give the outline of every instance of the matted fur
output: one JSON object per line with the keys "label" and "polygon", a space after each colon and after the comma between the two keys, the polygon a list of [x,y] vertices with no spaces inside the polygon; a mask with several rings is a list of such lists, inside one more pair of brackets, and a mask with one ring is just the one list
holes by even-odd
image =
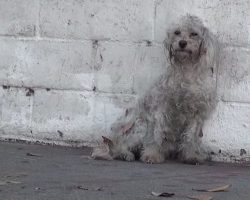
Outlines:
{"label": "matted fur", "polygon": [[208,157],[202,149],[200,145],[200,138],[202,135],[202,129],[204,121],[209,115],[216,105],[216,76],[218,56],[218,52],[217,43],[214,37],[203,24],[200,19],[194,16],[187,15],[181,18],[178,23],[172,25],[167,32],[167,36],[164,45],[168,53],[168,57],[171,64],[167,74],[163,75],[159,80],[139,101],[137,106],[127,109],[123,116],[114,124],[111,130],[110,138],[103,137],[103,142],[93,150],[92,157],[96,159],[119,159],[129,161],[139,159],[147,163],[160,163],[169,158],[176,158],[184,162],[192,163],[201,162]]}

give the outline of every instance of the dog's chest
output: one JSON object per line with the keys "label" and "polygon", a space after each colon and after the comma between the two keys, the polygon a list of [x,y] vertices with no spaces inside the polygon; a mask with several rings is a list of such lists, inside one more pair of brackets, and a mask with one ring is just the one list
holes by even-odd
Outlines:
{"label": "dog's chest", "polygon": [[210,92],[207,88],[205,84],[200,80],[194,80],[186,79],[182,78],[184,79],[176,79],[172,81],[173,82],[169,84],[168,90],[169,96],[169,104],[171,111],[177,114],[186,115],[189,117],[199,113],[206,109],[210,96]]}

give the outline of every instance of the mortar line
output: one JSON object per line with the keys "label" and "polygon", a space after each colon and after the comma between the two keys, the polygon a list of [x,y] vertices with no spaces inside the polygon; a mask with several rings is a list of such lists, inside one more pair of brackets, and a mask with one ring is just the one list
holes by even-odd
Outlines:
{"label": "mortar line", "polygon": [[38,1],[38,6],[37,4],[38,8],[38,13],[36,25],[37,25],[36,32],[36,37],[38,41],[40,37],[41,39],[40,32],[40,19],[41,5],[41,1],[40,0],[36,0]]}
{"label": "mortar line", "polygon": [[[36,37],[22,36],[6,35],[0,34],[0,39],[11,39],[21,41],[40,41],[59,42],[76,42],[81,43],[97,41],[100,43],[104,43],[106,42],[123,44],[132,45],[136,45],[145,44],[145,46],[148,45],[149,40],[134,41],[130,40],[123,40],[105,39],[75,39],[61,38],[43,37]],[[156,45],[160,45],[163,43],[155,41],[150,41],[152,44]]]}
{"label": "mortar line", "polygon": [[[146,46],[148,46],[148,40],[134,41],[130,40],[126,40],[104,39],[72,39],[62,38],[42,37],[36,37],[22,36],[6,35],[0,34],[0,39],[11,39],[21,41],[39,41],[58,42],[76,42],[81,43],[97,41],[100,43],[114,43],[132,45],[139,45],[143,44]],[[244,49],[250,51],[250,43],[248,44],[242,44],[230,43],[224,42],[226,43],[219,43],[222,45],[222,49],[231,48],[237,48]],[[154,41],[156,40],[152,41],[151,40],[152,46],[162,46],[163,43],[159,41]]]}
{"label": "mortar line", "polygon": [[33,96],[35,95],[31,96],[30,101],[30,113],[29,126],[30,132],[33,128],[33,122],[32,124],[33,120],[33,113],[34,103],[35,97]]}
{"label": "mortar line", "polygon": [[233,101],[221,99],[220,101],[226,104],[239,105],[249,105],[250,107],[250,100],[248,101],[236,101],[238,100]]}
{"label": "mortar line", "polygon": [[30,88],[36,90],[50,90],[47,92],[53,91],[57,91],[74,92],[85,92],[89,93],[93,95],[104,95],[102,94],[109,95],[117,95],[121,96],[136,97],[137,95],[138,94],[121,93],[108,92],[102,91],[98,91],[94,92],[93,90],[83,89],[83,90],[71,88],[67,89],[66,88],[64,89],[48,87],[44,87],[34,86],[36,87],[30,86],[19,86],[10,84],[6,85],[7,84],[2,84],[1,83],[2,87],[6,87],[4,89],[14,88],[17,89],[28,89]]}
{"label": "mortar line", "polygon": [[152,35],[153,39],[154,42],[155,40],[156,26],[156,21],[157,7],[157,0],[154,0],[153,3],[154,8],[153,6],[154,11],[153,9],[154,13],[153,14],[153,30],[151,31],[153,31]]}

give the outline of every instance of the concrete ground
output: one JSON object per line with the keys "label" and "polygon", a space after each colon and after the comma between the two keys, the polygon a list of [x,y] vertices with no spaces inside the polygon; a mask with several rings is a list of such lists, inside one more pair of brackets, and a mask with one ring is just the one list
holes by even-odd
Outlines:
{"label": "concrete ground", "polygon": [[[164,164],[150,165],[137,162],[107,161],[91,160],[86,157],[90,152],[89,148],[74,149],[72,148],[58,147],[0,142],[0,200],[84,200],[112,200],[135,200],[164,199],[167,197],[156,197],[150,194],[152,191],[174,193],[175,195],[166,199],[188,199],[187,196],[198,195],[207,195],[219,200],[250,200],[250,165],[243,166],[226,164],[210,163],[204,165],[194,166],[172,162],[168,162]],[[228,184],[232,185],[227,192],[199,192],[191,189],[209,189]]]}

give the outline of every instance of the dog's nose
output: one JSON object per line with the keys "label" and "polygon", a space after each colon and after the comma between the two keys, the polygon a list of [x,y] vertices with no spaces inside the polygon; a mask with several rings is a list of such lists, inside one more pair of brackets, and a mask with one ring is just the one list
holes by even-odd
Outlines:
{"label": "dog's nose", "polygon": [[187,41],[183,40],[181,40],[180,42],[179,40],[179,45],[181,48],[185,48],[187,45]]}

